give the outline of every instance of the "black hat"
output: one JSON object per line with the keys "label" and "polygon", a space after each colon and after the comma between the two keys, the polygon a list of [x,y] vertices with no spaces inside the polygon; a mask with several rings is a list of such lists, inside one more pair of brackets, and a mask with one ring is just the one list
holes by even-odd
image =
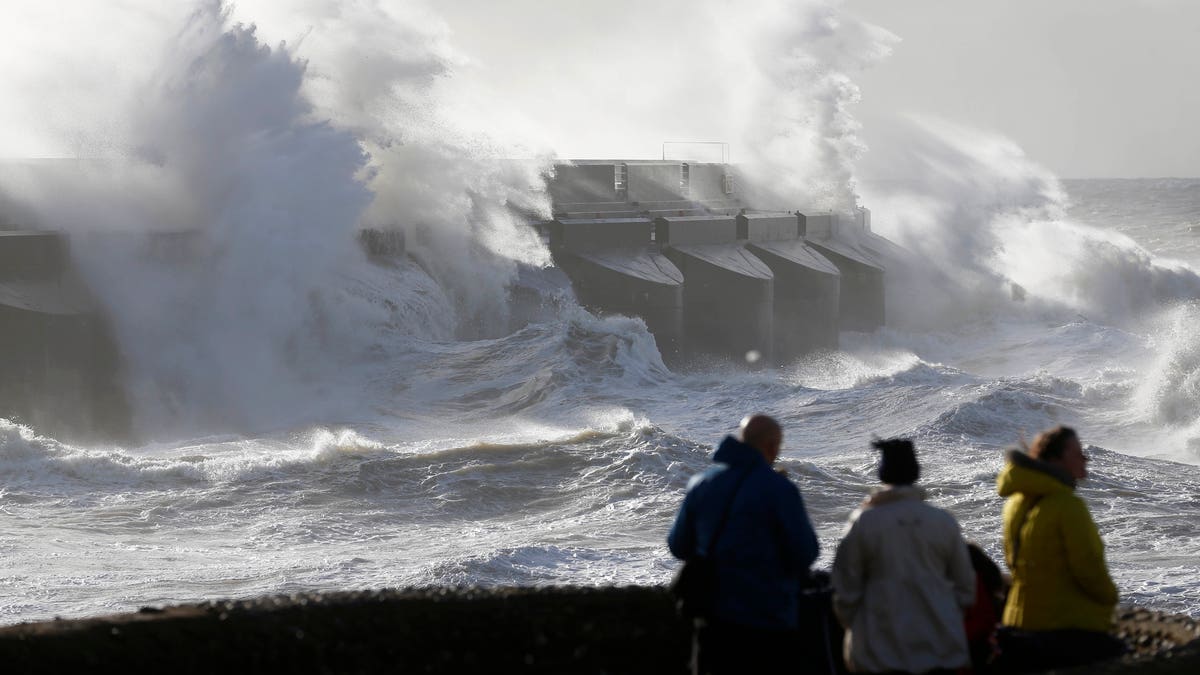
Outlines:
{"label": "black hat", "polygon": [[911,485],[919,478],[920,470],[916,457],[913,443],[907,439],[880,439],[872,442],[872,446],[881,451],[882,455],[879,467],[879,478],[884,484],[901,485]]}

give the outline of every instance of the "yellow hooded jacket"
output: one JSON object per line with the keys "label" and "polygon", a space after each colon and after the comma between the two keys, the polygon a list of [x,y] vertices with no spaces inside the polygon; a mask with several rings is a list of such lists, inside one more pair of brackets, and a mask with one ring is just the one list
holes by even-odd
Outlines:
{"label": "yellow hooded jacket", "polygon": [[1003,624],[1027,630],[1082,629],[1096,631],[1109,631],[1119,594],[1107,570],[1102,541],[1085,503],[1074,491],[1074,480],[1058,468],[1014,450],[1009,455],[1009,462],[997,477],[998,493],[1007,499],[1003,513],[1005,556],[1014,581],[1002,619]]}

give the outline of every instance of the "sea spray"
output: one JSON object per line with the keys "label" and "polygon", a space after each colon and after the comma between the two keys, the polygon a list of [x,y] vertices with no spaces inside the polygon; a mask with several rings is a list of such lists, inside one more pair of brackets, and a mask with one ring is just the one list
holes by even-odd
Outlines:
{"label": "sea spray", "polygon": [[1165,312],[1156,321],[1157,356],[1146,370],[1145,375],[1134,395],[1134,401],[1139,403],[1139,412],[1152,422],[1157,437],[1167,436],[1167,440],[1148,443],[1159,453],[1172,447],[1182,447],[1183,451],[1172,454],[1193,461],[1200,457],[1200,343],[1195,328],[1200,318],[1200,303],[1192,302]]}
{"label": "sea spray", "polygon": [[[369,157],[361,177],[372,193],[372,203],[362,217],[363,226],[405,231],[408,252],[454,300],[459,338],[495,337],[507,331],[508,286],[515,279],[516,265],[549,266],[549,255],[526,218],[550,216],[543,175],[549,170],[549,152],[534,139],[494,138],[482,132],[489,103],[452,86],[464,58],[450,42],[444,21],[425,3],[389,4],[374,0],[322,1],[305,3],[297,16],[288,16],[288,10],[260,2],[234,8],[234,15],[267,22],[278,36],[290,26],[303,38],[295,42],[294,53],[308,65],[303,90],[324,119],[353,134]],[[478,110],[476,118],[455,119],[449,112],[470,104]],[[528,159],[512,159],[526,153]]]}
{"label": "sea spray", "polygon": [[888,300],[889,322],[893,326],[953,329],[971,321],[1010,317],[1069,316],[1080,314],[1120,323],[1142,319],[1144,312],[1200,296],[1200,276],[1184,266],[1154,258],[1127,237],[1068,220],[1068,199],[1059,180],[1005,137],[941,120],[915,117],[895,128],[904,130],[876,162],[874,170],[907,177],[904,181],[873,183],[867,193],[878,232],[906,248],[913,256],[889,268]]}
{"label": "sea spray", "polygon": [[1200,298],[1200,275],[1185,264],[1157,258],[1126,235],[1063,219],[1049,221],[1008,219],[997,224],[1005,243],[995,263],[1021,286],[1042,297],[1090,317],[1117,325],[1143,325],[1152,320],[1156,311]]}
{"label": "sea spray", "polygon": [[[353,326],[364,321],[338,294],[338,270],[365,262],[354,244],[355,228],[370,194],[355,177],[365,159],[353,136],[311,118],[312,108],[299,93],[304,67],[284,50],[261,46],[250,27],[229,27],[219,6],[209,2],[194,14],[131,111],[134,170],[154,172],[166,186],[167,201],[152,192],[142,197],[179,217],[195,240],[181,261],[157,262],[138,255],[138,238],[157,225],[134,212],[120,226],[134,242],[101,238],[74,251],[108,309],[127,364],[126,383],[133,397],[139,430],[157,432],[159,425],[195,433],[210,428],[252,429],[262,421],[290,426],[308,417],[314,388],[331,375],[330,351],[355,348]],[[93,229],[86,218],[54,217],[57,226],[85,234]],[[112,190],[128,190],[117,167]]]}
{"label": "sea spray", "polygon": [[887,31],[842,12],[840,1],[800,2],[793,0],[774,0],[756,5],[756,12],[743,12],[725,4],[723,20],[742,26],[741,43],[749,56],[749,69],[738,92],[749,104],[743,123],[741,146],[746,149],[747,200],[758,208],[792,210],[799,208],[846,212],[859,205],[856,190],[856,164],[867,148],[859,137],[860,126],[852,111],[861,94],[851,75],[886,58],[897,38]]}
{"label": "sea spray", "polygon": [[1039,213],[1056,207],[1059,191],[1054,176],[1026,158],[1020,148],[1002,138],[967,129],[939,120],[909,118],[906,124],[896,125],[897,133],[881,151],[882,157],[872,158],[872,171],[889,176],[904,176],[905,180],[870,183],[863,189],[876,231],[908,250],[910,257],[890,266],[887,288],[888,324],[903,329],[913,327],[951,329],[966,322],[1010,310],[1010,286],[1003,274],[989,263],[1001,243],[993,221],[1009,213]]}

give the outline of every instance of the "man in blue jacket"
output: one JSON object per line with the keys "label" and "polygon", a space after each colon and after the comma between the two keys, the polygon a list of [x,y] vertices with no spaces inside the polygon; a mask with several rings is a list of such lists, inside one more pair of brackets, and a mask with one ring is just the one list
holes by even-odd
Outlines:
{"label": "man in blue jacket", "polygon": [[694,673],[772,672],[780,670],[789,660],[789,651],[796,647],[800,586],[818,553],[818,543],[797,487],[786,476],[772,469],[782,443],[782,428],[773,418],[757,414],[743,419],[738,440],[727,436],[713,455],[713,467],[693,477],[667,541],[672,555],[682,560],[705,556],[716,563],[717,585],[712,615],[696,621],[692,668]]}

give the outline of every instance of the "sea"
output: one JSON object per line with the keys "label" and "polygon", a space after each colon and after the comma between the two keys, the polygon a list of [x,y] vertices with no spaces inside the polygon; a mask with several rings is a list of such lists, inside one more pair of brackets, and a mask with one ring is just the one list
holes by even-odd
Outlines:
{"label": "sea", "polygon": [[[749,412],[771,413],[785,428],[781,467],[799,487],[821,542],[820,567],[828,567],[848,516],[877,483],[873,437],[908,437],[916,442],[928,499],[956,516],[966,536],[1001,561],[1001,507],[994,483],[1007,449],[1058,423],[1077,428],[1090,458],[1090,478],[1079,487],[1105,542],[1107,561],[1125,604],[1200,616],[1200,178],[1059,180],[1016,152],[988,164],[994,144],[948,141],[935,171],[852,186],[858,202],[871,209],[872,229],[909,252],[907,267],[888,267],[888,326],[871,333],[842,333],[839,349],[771,366],[723,360],[668,368],[639,318],[597,315],[579,306],[532,231],[513,210],[485,211],[485,199],[514,203],[514,184],[538,179],[514,168],[503,179],[451,143],[374,141],[353,115],[322,123],[300,95],[303,63],[223,24],[183,33],[178,44],[204,43],[209,55],[163,75],[165,95],[140,95],[136,127],[146,135],[120,167],[94,165],[43,188],[7,177],[0,190],[24,199],[24,212],[61,227],[96,220],[206,223],[192,262],[135,259],[127,245],[75,246],[79,267],[108,310],[123,355],[136,442],[70,442],[12,420],[0,420],[0,623],[89,616],[178,603],[318,591],[440,586],[665,584],[677,567],[664,542],[690,477],[708,467],[714,446]],[[368,262],[354,242],[353,229],[386,208],[438,226],[408,230],[408,256]],[[457,230],[449,206],[473,216]],[[532,296],[535,308],[517,311],[512,298]]]}

